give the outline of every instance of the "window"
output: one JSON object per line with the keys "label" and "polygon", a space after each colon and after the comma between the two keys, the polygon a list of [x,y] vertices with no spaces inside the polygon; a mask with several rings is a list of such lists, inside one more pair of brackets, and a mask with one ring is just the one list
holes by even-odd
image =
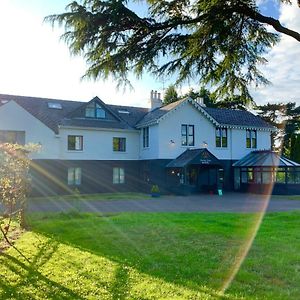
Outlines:
{"label": "window", "polygon": [[61,103],[49,102],[48,103],[48,108],[53,109],[57,109],[61,110],[62,108],[62,107]]}
{"label": "window", "polygon": [[184,124],[182,125],[181,126],[181,142],[182,146],[194,146],[195,143],[194,138],[194,125],[188,125]]}
{"label": "window", "polygon": [[149,147],[149,127],[145,127],[144,129],[143,127],[143,148],[145,148]]}
{"label": "window", "polygon": [[126,138],[124,138],[114,137],[113,140],[113,151],[121,152],[125,152],[126,150]]}
{"label": "window", "polygon": [[125,182],[125,172],[124,168],[120,168],[117,167],[113,168],[113,184],[124,184]]}
{"label": "window", "polygon": [[68,150],[81,151],[83,150],[83,136],[68,135]]}
{"label": "window", "polygon": [[86,107],[85,111],[85,115],[87,118],[91,118],[102,119],[106,117],[106,113],[103,109],[99,104],[95,102],[90,102]]}
{"label": "window", "polygon": [[216,131],[216,147],[219,147],[226,148],[228,143],[227,140],[227,129],[225,128],[218,128],[217,126]]}
{"label": "window", "polygon": [[255,130],[246,130],[246,147],[249,148],[257,148],[257,131]]}
{"label": "window", "polygon": [[7,143],[24,145],[25,143],[25,131],[6,131],[2,130],[4,131],[0,131],[0,143]]}
{"label": "window", "polygon": [[81,183],[81,168],[75,167],[77,168],[68,168],[68,185],[80,185]]}

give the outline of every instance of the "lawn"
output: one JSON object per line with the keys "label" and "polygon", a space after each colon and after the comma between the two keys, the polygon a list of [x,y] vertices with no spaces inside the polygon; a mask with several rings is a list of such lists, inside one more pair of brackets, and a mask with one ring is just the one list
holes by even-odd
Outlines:
{"label": "lawn", "polygon": [[81,194],[65,195],[59,196],[37,197],[33,197],[29,198],[30,203],[31,202],[38,201],[54,201],[52,200],[59,201],[72,201],[76,200],[80,201],[89,201],[94,200],[98,201],[115,200],[142,200],[149,199],[151,198],[149,194],[137,193],[130,192],[126,192],[124,193],[109,193],[87,194]]}
{"label": "lawn", "polygon": [[31,229],[18,240],[17,245],[30,260],[29,264],[11,248],[0,256],[0,299],[273,299],[300,299],[300,212],[267,214],[255,240],[253,247],[229,289],[222,295],[218,291],[230,274],[230,270],[240,247],[247,239],[256,219],[256,214],[186,213],[126,213],[102,216],[95,214],[32,214],[29,221]]}

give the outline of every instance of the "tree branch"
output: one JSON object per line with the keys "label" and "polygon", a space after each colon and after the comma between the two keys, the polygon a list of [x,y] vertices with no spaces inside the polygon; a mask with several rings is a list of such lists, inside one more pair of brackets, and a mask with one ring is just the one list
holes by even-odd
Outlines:
{"label": "tree branch", "polygon": [[277,32],[283,33],[294,38],[295,39],[300,42],[300,33],[297,32],[287,28],[282,25],[279,20],[275,19],[274,18],[265,16],[254,10],[253,10],[247,6],[243,5],[239,5],[241,6],[238,6],[236,11],[245,15],[259,22],[271,25]]}

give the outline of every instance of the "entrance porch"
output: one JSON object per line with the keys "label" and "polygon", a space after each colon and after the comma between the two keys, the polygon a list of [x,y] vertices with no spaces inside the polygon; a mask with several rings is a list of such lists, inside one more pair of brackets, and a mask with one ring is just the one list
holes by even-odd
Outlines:
{"label": "entrance porch", "polygon": [[193,193],[216,193],[218,189],[222,189],[224,180],[224,171],[221,162],[211,153],[206,149],[194,149],[192,150],[188,149],[178,157],[170,162],[166,167],[168,184],[170,191],[176,194],[180,194],[185,195]]}

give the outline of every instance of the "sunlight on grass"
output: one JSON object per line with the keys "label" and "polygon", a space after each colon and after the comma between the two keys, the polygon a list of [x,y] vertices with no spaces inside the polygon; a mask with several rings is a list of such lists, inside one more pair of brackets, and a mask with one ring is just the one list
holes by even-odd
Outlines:
{"label": "sunlight on grass", "polygon": [[96,214],[33,214],[29,221],[32,231],[23,235],[17,245],[30,260],[30,265],[11,248],[0,256],[0,299],[257,299],[299,299],[300,291],[299,257],[300,249],[300,213],[284,213],[267,215],[250,252],[232,285],[224,296],[219,292],[240,248],[256,218],[256,214],[180,213],[125,213],[117,215],[100,216]]}
{"label": "sunlight on grass", "polygon": [[105,257],[93,254],[88,251],[81,250],[75,247],[59,243],[52,239],[39,234],[30,233],[26,233],[18,244],[25,255],[31,259],[32,263],[29,265],[11,249],[4,257],[0,257],[1,267],[0,266],[1,274],[5,274],[0,285],[1,299],[11,298],[24,299],[87,299],[156,299],[165,297],[171,299],[225,299],[228,297],[222,297],[215,291],[206,287],[200,287],[198,291],[183,287],[143,273],[128,265],[114,261]]}

